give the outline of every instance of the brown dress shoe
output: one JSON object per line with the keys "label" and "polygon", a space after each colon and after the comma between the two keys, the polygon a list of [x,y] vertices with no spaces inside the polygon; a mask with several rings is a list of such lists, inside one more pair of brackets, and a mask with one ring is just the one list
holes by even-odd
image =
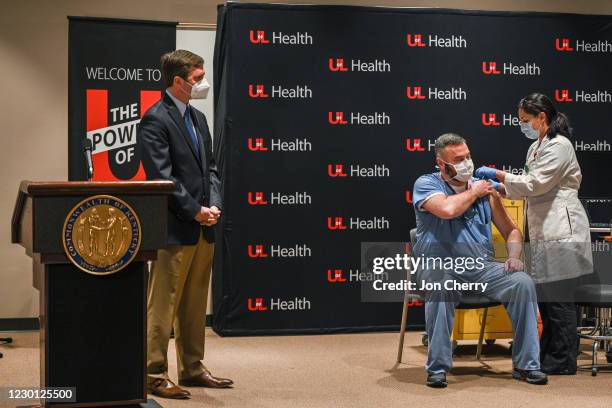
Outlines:
{"label": "brown dress shoe", "polygon": [[183,380],[179,380],[179,384],[182,386],[200,387],[219,388],[228,388],[233,385],[233,381],[229,379],[214,377],[207,369],[202,374],[188,379]]}
{"label": "brown dress shoe", "polygon": [[155,378],[153,379],[147,379],[147,388],[149,393],[163,398],[176,399],[188,399],[192,394],[188,391],[179,387],[171,381],[167,379],[161,378]]}

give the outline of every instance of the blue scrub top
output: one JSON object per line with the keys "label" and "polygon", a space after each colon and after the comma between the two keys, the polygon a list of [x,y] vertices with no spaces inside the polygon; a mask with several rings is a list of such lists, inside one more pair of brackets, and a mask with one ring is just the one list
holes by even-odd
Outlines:
{"label": "blue scrub top", "polygon": [[[477,199],[465,213],[453,219],[448,220],[442,219],[421,208],[422,203],[429,197],[436,194],[452,195],[456,193],[442,178],[439,172],[419,176],[414,185],[413,198],[417,229],[417,243],[413,249],[413,253],[416,257],[422,254],[426,256],[460,256],[485,257],[491,260],[494,254],[492,236],[492,220],[491,209],[488,196]],[[472,178],[471,183],[479,180]]]}

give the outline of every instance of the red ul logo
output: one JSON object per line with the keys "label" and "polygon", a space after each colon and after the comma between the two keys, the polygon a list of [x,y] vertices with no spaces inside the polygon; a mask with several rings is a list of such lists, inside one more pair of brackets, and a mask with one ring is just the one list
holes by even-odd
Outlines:
{"label": "red ul logo", "polygon": [[335,125],[345,125],[348,123],[344,118],[344,113],[342,112],[329,112],[328,115],[328,120],[330,124]]}
{"label": "red ul logo", "polygon": [[413,47],[423,47],[427,45],[422,42],[422,35],[420,34],[407,34],[407,42],[408,46]]}
{"label": "red ul logo", "polygon": [[248,149],[251,151],[266,151],[270,150],[266,147],[265,148],[264,139],[262,138],[258,138],[254,139],[249,137],[248,142]]}
{"label": "red ul logo", "polygon": [[423,306],[423,302],[418,300],[410,300],[407,304],[407,308],[414,307],[419,307]]}
{"label": "red ul logo", "polygon": [[256,244],[258,245],[248,245],[248,256],[251,258],[267,258],[268,254],[264,251],[264,246],[260,244]]}
{"label": "red ul logo", "polygon": [[328,217],[327,225],[329,230],[346,230],[347,228],[343,223],[343,217]]}
{"label": "red ul logo", "polygon": [[252,98],[267,98],[270,96],[269,95],[265,93],[265,90],[264,85],[257,85],[254,87],[251,83],[249,86],[249,96]]}
{"label": "red ul logo", "polygon": [[334,164],[328,164],[328,173],[329,177],[347,177],[347,174],[343,172],[343,164],[338,164],[332,165]]}
{"label": "red ul logo", "polygon": [[570,39],[566,38],[560,39],[562,38],[557,38],[555,42],[555,46],[556,50],[563,52],[563,51],[570,52],[574,50],[574,48],[570,46]]}
{"label": "red ul logo", "polygon": [[335,72],[344,72],[348,71],[348,68],[344,66],[344,59],[338,58],[334,61],[333,57],[329,59],[329,64],[328,64],[330,71]]}
{"label": "red ul logo", "polygon": [[258,298],[252,299],[254,298],[249,298],[248,300],[248,304],[247,306],[249,311],[265,311],[269,309],[264,305],[264,303],[263,298]]}
{"label": "red ul logo", "polygon": [[500,126],[500,124],[496,119],[496,114],[494,113],[482,113],[482,124],[485,126]]}
{"label": "red ul logo", "polygon": [[327,274],[327,280],[331,283],[339,283],[346,282],[347,280],[343,275],[343,271],[342,269],[338,269],[332,270],[333,269],[328,269]]}
{"label": "red ul logo", "polygon": [[250,33],[250,42],[254,44],[269,44],[270,42],[271,41],[265,39],[265,32],[262,30],[251,30]]}
{"label": "red ul logo", "polygon": [[413,200],[411,195],[411,191],[406,191],[406,193],[405,198],[407,203],[409,204],[413,204]]}
{"label": "red ul logo", "polygon": [[254,192],[249,192],[248,195],[248,203],[251,205],[264,205],[268,204],[268,201],[264,199],[264,195],[263,192],[258,192],[252,193]]}
{"label": "red ul logo", "polygon": [[415,152],[416,151],[421,152],[427,150],[421,144],[422,141],[419,138],[415,139],[408,138],[406,141],[406,149],[411,152]]}
{"label": "red ul logo", "polygon": [[561,90],[557,89],[555,91],[555,97],[556,101],[561,102],[572,102],[574,98],[570,98],[569,94],[569,90],[565,89]]}
{"label": "red ul logo", "polygon": [[483,61],[482,64],[482,72],[485,74],[489,75],[493,74],[496,75],[501,73],[498,69],[497,71],[497,66],[495,61],[488,61],[490,62]]}
{"label": "red ul logo", "polygon": [[407,93],[407,98],[413,100],[419,99],[420,100],[425,99],[425,96],[422,95],[422,87],[420,86],[410,87],[412,86],[407,86],[406,95]]}

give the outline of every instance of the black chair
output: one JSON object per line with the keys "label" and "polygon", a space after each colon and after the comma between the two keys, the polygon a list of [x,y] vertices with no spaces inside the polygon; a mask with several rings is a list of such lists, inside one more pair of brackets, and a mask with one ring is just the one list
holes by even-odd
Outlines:
{"label": "black chair", "polygon": [[593,341],[592,352],[592,364],[582,365],[578,367],[583,370],[590,370],[593,376],[597,375],[599,369],[608,369],[612,368],[612,364],[598,364],[598,352],[601,345],[605,352],[612,342],[612,285],[608,284],[586,284],[578,287],[575,292],[576,304],[583,307],[593,308],[595,311],[595,323],[593,327],[589,328],[587,333],[579,333],[580,338]]}
{"label": "black chair", "polygon": [[[0,345],[7,344],[9,344],[13,342],[13,339],[9,337],[5,338],[0,338]],[[3,354],[1,352],[0,354],[0,358],[3,358]]]}
{"label": "black chair", "polygon": [[[476,354],[476,359],[480,360],[482,353],[482,348],[486,323],[488,312],[488,308],[498,306],[502,303],[492,301],[483,295],[468,293],[462,293],[459,304],[454,309],[484,309],[480,330],[478,344]],[[406,325],[408,314],[408,303],[415,300],[419,301],[423,300],[420,294],[406,291],[404,297],[402,317],[400,331],[400,335],[397,358],[397,363],[401,363]],[[410,244],[412,249],[416,243],[416,228],[410,230]],[[408,269],[408,280],[411,281],[415,275]],[[427,335],[423,335],[423,344],[427,346],[428,342]]]}

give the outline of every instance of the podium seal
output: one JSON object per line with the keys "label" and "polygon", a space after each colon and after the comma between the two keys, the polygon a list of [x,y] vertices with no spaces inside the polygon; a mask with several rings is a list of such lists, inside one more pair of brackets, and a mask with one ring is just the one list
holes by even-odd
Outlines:
{"label": "podium seal", "polygon": [[66,255],[74,265],[85,272],[96,275],[107,275],[115,273],[129,265],[138,252],[141,242],[141,228],[140,221],[136,213],[127,203],[120,199],[109,195],[97,195],[86,199],[77,204],[67,215],[62,232],[62,240]]}

